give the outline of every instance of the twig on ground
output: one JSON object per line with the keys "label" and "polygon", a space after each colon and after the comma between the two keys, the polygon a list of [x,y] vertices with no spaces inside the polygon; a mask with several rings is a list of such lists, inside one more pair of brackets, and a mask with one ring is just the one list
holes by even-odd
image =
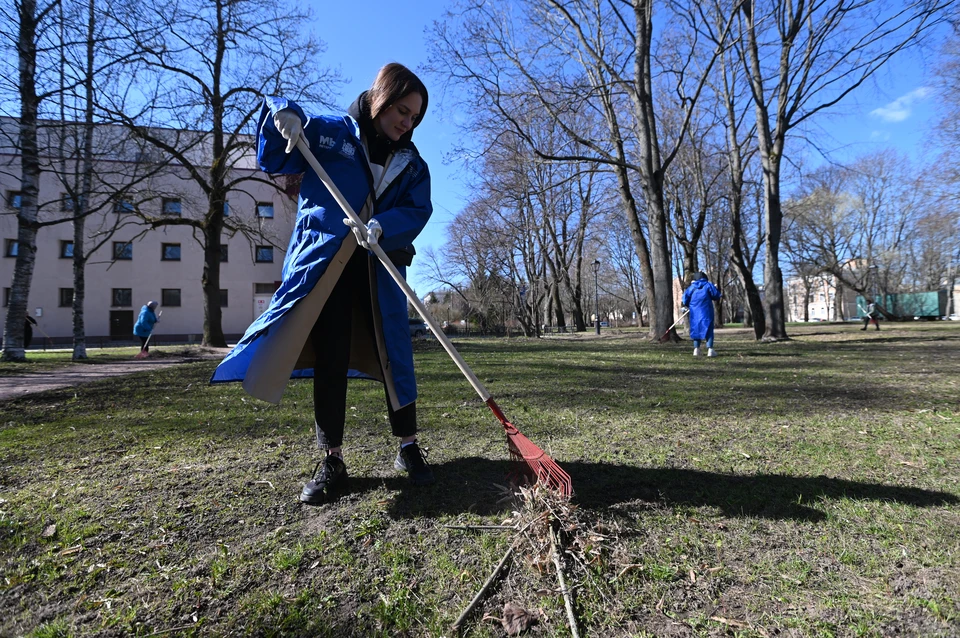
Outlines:
{"label": "twig on ground", "polygon": [[516,546],[518,541],[515,541],[508,549],[489,577],[467,607],[461,614],[451,627],[452,630],[458,632],[466,619],[484,597],[492,584],[496,579],[506,564],[513,552]]}
{"label": "twig on ground", "polygon": [[448,529],[471,530],[511,530],[516,531],[517,527],[514,525],[444,525],[444,527]]}
{"label": "twig on ground", "polygon": [[561,592],[563,596],[569,624],[573,638],[579,638],[576,618],[574,612],[571,598],[565,580],[557,548],[556,536],[552,526],[550,526],[549,531],[553,561],[555,565],[560,586]]}
{"label": "twig on ground", "polygon": [[190,628],[196,626],[191,624],[192,625],[186,625],[180,626],[158,631],[147,635],[148,638],[153,636],[157,636],[170,633],[181,631],[181,630]]}
{"label": "twig on ground", "polygon": [[640,564],[628,564],[618,573],[614,580],[618,580],[624,576],[628,572],[634,569],[642,569],[644,565]]}

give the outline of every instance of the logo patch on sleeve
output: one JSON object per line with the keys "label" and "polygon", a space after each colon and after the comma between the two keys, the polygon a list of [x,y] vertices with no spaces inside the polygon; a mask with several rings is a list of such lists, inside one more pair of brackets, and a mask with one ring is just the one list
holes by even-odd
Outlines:
{"label": "logo patch on sleeve", "polygon": [[356,153],[356,149],[354,145],[349,140],[344,140],[343,145],[339,152],[342,156],[348,159],[353,159]]}

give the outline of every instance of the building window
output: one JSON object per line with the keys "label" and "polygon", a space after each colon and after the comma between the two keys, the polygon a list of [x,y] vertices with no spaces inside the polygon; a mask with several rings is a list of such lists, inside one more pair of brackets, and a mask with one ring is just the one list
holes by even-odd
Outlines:
{"label": "building window", "polygon": [[61,193],[61,198],[62,202],[61,209],[62,212],[72,212],[74,209],[74,203],[72,197],[67,193]]}
{"label": "building window", "polygon": [[276,284],[270,283],[255,283],[255,294],[273,294],[277,288]]}
{"label": "building window", "polygon": [[179,261],[181,258],[181,245],[178,243],[162,243],[162,255],[161,259],[165,261]]}
{"label": "building window", "polygon": [[73,303],[74,289],[72,288],[59,288],[59,307],[71,307]]}
{"label": "building window", "polygon": [[114,260],[132,260],[133,252],[132,242],[113,242],[113,256]]}
{"label": "building window", "polygon": [[166,306],[177,307],[181,306],[181,289],[161,289],[161,305]]}
{"label": "building window", "polygon": [[132,288],[114,288],[112,291],[112,306],[117,307],[130,307],[133,305],[132,300]]}
{"label": "building window", "polygon": [[12,293],[12,289],[6,286],[3,290],[3,307],[9,307],[11,294]]}
{"label": "building window", "polygon": [[61,240],[60,245],[60,258],[73,258],[74,248],[74,242],[72,241]]}
{"label": "building window", "polygon": [[6,239],[5,244],[5,248],[4,257],[17,257],[18,253],[18,240],[12,239]]}
{"label": "building window", "polygon": [[220,307],[223,308],[228,307],[228,289],[219,289],[220,303]]}
{"label": "building window", "polygon": [[121,199],[114,204],[114,212],[120,214],[126,214],[134,212],[134,206],[130,201],[125,199]]}
{"label": "building window", "polygon": [[257,202],[257,217],[264,218],[274,218],[274,207],[272,203],[262,202]]}
{"label": "building window", "polygon": [[228,244],[220,244],[220,263],[224,263],[228,262]]}
{"label": "building window", "polygon": [[164,198],[162,201],[162,214],[166,215],[181,216],[181,200],[178,198]]}
{"label": "building window", "polygon": [[8,191],[6,201],[9,208],[16,209],[20,209],[22,206],[22,191]]}
{"label": "building window", "polygon": [[258,263],[273,263],[273,246],[256,246],[255,261]]}

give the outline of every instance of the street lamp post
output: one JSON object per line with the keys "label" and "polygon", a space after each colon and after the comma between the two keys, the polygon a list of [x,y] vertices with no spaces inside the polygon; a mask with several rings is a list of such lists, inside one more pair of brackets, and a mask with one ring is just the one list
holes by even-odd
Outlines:
{"label": "street lamp post", "polygon": [[601,263],[599,259],[596,259],[593,264],[595,275],[595,314],[596,334],[600,336],[599,298],[598,274]]}

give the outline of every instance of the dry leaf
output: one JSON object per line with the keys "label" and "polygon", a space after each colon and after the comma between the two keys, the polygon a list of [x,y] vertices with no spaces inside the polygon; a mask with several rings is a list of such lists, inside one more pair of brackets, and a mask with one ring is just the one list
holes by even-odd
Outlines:
{"label": "dry leaf", "polygon": [[42,537],[47,538],[54,536],[56,532],[56,524],[50,524],[44,529],[41,535]]}
{"label": "dry leaf", "polygon": [[504,629],[508,635],[513,636],[518,635],[529,628],[536,623],[536,616],[521,607],[508,601],[504,606],[503,612],[504,616],[501,622]]}

